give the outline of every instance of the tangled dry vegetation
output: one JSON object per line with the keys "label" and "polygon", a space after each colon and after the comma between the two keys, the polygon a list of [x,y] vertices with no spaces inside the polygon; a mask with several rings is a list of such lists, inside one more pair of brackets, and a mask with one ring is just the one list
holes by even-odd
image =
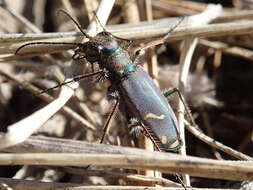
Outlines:
{"label": "tangled dry vegetation", "polygon": [[[209,4],[218,2],[210,0],[201,2],[174,0],[117,0],[86,0],[82,1],[58,0],[11,1],[1,1],[0,22],[0,119],[1,124],[0,143],[0,189],[96,189],[183,189],[173,174],[177,173],[181,175],[188,189],[203,188],[252,189],[253,171],[252,145],[253,103],[252,85],[253,81],[253,53],[252,48],[253,14],[251,1],[241,0],[218,1],[222,5]],[[77,20],[91,36],[104,29],[100,25],[105,25],[106,30],[120,37],[132,40],[131,55],[140,47],[151,46],[141,51],[139,60],[162,90],[178,87],[183,93],[197,125],[193,125],[184,118],[184,110],[177,96],[170,97],[169,101],[178,116],[181,136],[185,143],[179,154],[156,152],[151,152],[154,148],[151,142],[141,134],[137,137],[131,134],[128,125],[130,119],[123,109],[117,112],[110,124],[110,130],[105,144],[99,144],[107,117],[111,112],[114,101],[107,97],[109,82],[97,83],[97,77],[91,77],[80,82],[61,87],[52,91],[38,95],[40,91],[54,86],[75,75],[92,72],[91,65],[83,59],[78,61],[72,59],[74,46],[41,44],[27,46],[15,54],[16,49],[24,44],[34,42],[85,42],[85,38],[71,20],[56,12],[62,8]],[[183,20],[164,42],[160,39],[185,16]],[[100,24],[94,17],[95,10]],[[91,165],[87,170],[87,165]]]}

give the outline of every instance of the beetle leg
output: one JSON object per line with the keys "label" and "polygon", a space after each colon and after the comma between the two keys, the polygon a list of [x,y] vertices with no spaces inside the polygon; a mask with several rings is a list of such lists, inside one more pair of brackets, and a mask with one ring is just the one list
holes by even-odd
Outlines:
{"label": "beetle leg", "polygon": [[140,123],[136,118],[132,118],[131,120],[130,118],[130,125],[129,123],[128,127],[130,130],[130,134],[136,136],[134,137],[138,137],[140,133],[142,133],[146,136],[147,136],[144,131],[140,124]]}
{"label": "beetle leg", "polygon": [[[166,39],[170,37],[171,33],[182,23],[185,17],[181,17],[179,21],[170,29],[164,37],[158,39],[147,43],[142,46],[141,46],[137,48],[135,53],[132,58],[132,61],[135,62],[135,59],[138,58],[141,52],[141,51],[154,46],[165,43]],[[133,64],[136,65],[138,64]]]}
{"label": "beetle leg", "polygon": [[117,100],[119,97],[119,93],[115,85],[112,85],[108,87],[107,92],[108,92],[107,95],[108,100]]}
{"label": "beetle leg", "polygon": [[105,72],[103,72],[99,75],[97,76],[96,81],[97,82],[101,83],[100,82],[102,83],[108,79],[108,73],[104,71]]}
{"label": "beetle leg", "polygon": [[185,190],[187,190],[186,186],[182,180],[180,175],[177,173],[175,175],[176,178]]}
{"label": "beetle leg", "polygon": [[100,141],[100,144],[102,144],[107,133],[108,133],[110,126],[110,122],[113,117],[113,116],[116,112],[118,108],[119,104],[119,97],[118,97],[108,117],[103,127],[103,135]]}
{"label": "beetle leg", "polygon": [[[179,97],[180,100],[182,101],[185,108],[186,113],[188,117],[189,120],[190,118],[191,123],[195,125],[195,123],[193,119],[191,112],[190,114],[190,110],[189,108],[185,102],[184,98],[182,94],[178,88],[174,88],[169,90],[165,92],[164,91],[164,95],[166,98],[174,93],[177,93]],[[182,180],[179,174],[176,173],[175,175],[180,184],[182,185],[185,190],[187,190],[186,186]],[[176,129],[177,133],[178,133],[179,139],[181,142],[182,144],[182,141],[180,139],[180,135],[178,131],[178,129]]]}
{"label": "beetle leg", "polygon": [[169,31],[162,39],[165,41],[166,39],[170,37],[171,33],[182,23],[185,18],[186,17],[181,17],[180,19]]}
{"label": "beetle leg", "polygon": [[104,71],[99,70],[101,71],[99,71],[92,73],[80,75],[74,77],[70,80],[59,84],[51,88],[50,88],[43,90],[36,95],[38,95],[51,91],[62,86],[70,83],[77,82],[86,78],[91,77],[98,74],[100,74]]}
{"label": "beetle leg", "polygon": [[190,110],[186,103],[182,94],[178,88],[174,88],[170,90],[169,90],[164,93],[164,96],[167,97],[174,93],[177,93],[179,97],[179,98],[182,102],[185,108],[186,114],[188,118],[193,126],[196,126],[195,122],[193,118]]}

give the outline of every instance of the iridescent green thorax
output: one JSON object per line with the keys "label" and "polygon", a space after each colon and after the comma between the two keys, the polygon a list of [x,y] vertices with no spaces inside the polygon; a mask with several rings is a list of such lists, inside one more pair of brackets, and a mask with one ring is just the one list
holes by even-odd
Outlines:
{"label": "iridescent green thorax", "polygon": [[129,62],[127,66],[125,67],[123,71],[121,71],[121,73],[123,76],[126,75],[130,74],[132,72],[136,71],[136,69],[133,64],[132,62]]}
{"label": "iridescent green thorax", "polygon": [[136,71],[136,70],[127,51],[121,48],[116,40],[113,40],[108,42],[104,45],[100,45],[99,48],[103,54],[101,54],[101,63],[105,65],[106,69],[107,67],[108,69],[121,77],[125,76],[130,73]]}

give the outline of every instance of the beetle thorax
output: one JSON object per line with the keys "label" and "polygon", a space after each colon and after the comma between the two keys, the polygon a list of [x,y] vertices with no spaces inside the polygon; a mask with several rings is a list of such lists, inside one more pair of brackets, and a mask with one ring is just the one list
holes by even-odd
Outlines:
{"label": "beetle thorax", "polygon": [[113,74],[124,75],[125,73],[126,67],[130,64],[132,64],[132,62],[128,52],[120,47],[118,43],[115,39],[113,39],[111,40],[106,42],[105,44],[99,46],[102,53],[101,56],[101,60],[100,64],[102,64],[105,68],[109,70],[109,72],[113,72]]}

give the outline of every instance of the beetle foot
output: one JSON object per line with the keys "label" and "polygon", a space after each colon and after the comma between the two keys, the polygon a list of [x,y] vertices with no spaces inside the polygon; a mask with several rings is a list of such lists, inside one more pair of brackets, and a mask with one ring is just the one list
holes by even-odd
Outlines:
{"label": "beetle foot", "polygon": [[119,93],[116,88],[112,87],[114,86],[109,86],[108,89],[108,98],[109,100],[113,100],[118,99],[119,95]]}
{"label": "beetle foot", "polygon": [[108,77],[108,72],[104,71],[104,72],[101,73],[103,74],[98,75],[96,79],[96,82],[102,83],[106,81],[107,79],[108,81],[109,75]]}
{"label": "beetle foot", "polygon": [[132,135],[136,137],[138,137],[140,133],[144,133],[144,131],[141,125],[140,126],[140,122],[135,118],[131,118],[133,119],[130,119],[130,125],[129,123],[128,127],[130,130],[130,135]]}

